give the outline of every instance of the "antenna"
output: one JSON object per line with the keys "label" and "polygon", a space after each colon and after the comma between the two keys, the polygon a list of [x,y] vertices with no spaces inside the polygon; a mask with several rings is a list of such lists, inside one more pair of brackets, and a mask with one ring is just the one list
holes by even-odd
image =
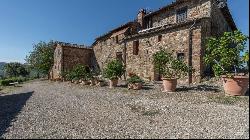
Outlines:
{"label": "antenna", "polygon": [[227,0],[217,0],[217,4],[218,8],[224,8],[227,4]]}

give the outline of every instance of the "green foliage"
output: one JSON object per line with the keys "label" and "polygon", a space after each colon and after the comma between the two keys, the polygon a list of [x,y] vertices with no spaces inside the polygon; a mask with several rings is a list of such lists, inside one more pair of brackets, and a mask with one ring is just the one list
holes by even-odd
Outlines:
{"label": "green foliage", "polygon": [[243,57],[242,61],[246,63],[247,64],[247,68],[249,68],[249,51],[246,51],[243,56]]}
{"label": "green foliage", "polygon": [[135,75],[134,75],[128,79],[127,82],[130,83],[134,84],[135,83],[143,83],[144,82],[139,76]]}
{"label": "green foliage", "polygon": [[16,82],[21,83],[30,79],[23,77],[11,77],[13,78],[3,79],[5,80],[0,80],[0,85],[5,86],[9,86],[10,83]]}
{"label": "green foliage", "polygon": [[244,62],[241,58],[240,56],[240,52],[244,51],[246,47],[246,42],[248,39],[248,37],[244,35],[239,31],[235,31],[233,32],[225,32],[222,37],[216,38],[212,37],[208,39],[207,46],[204,59],[205,63],[212,66],[212,68],[216,76],[218,76],[231,73],[235,66],[236,69],[237,68],[241,67]]}
{"label": "green foliage", "polygon": [[105,67],[103,74],[104,72],[104,77],[110,79],[115,79],[120,77],[124,74],[125,70],[125,68],[122,63],[122,62],[118,60],[114,60],[108,63],[106,69]]}
{"label": "green foliage", "polygon": [[8,76],[9,77],[15,77],[22,76],[24,77],[28,75],[29,73],[26,67],[20,63],[16,62],[11,62],[13,63],[9,63],[4,66],[4,70]]}
{"label": "green foliage", "polygon": [[79,65],[74,66],[72,70],[68,72],[64,72],[62,75],[63,77],[65,76],[67,80],[81,80],[79,79],[86,80],[90,80],[88,79],[92,78],[92,74],[91,73],[86,66],[78,64]]}
{"label": "green foliage", "polygon": [[54,59],[54,51],[53,47],[54,43],[53,41],[48,42],[50,43],[40,42],[37,44],[33,45],[33,50],[27,57],[26,55],[26,60],[28,64],[30,64],[33,69],[35,69],[44,74],[49,74],[49,72],[53,65]]}
{"label": "green foliage", "polygon": [[162,74],[164,78],[177,78],[177,79],[187,75],[188,72],[191,71],[191,68],[186,65],[186,63],[173,57],[172,53],[170,53],[163,49],[159,50],[161,51],[156,52],[153,56],[153,62],[157,71],[160,73],[158,74]]}

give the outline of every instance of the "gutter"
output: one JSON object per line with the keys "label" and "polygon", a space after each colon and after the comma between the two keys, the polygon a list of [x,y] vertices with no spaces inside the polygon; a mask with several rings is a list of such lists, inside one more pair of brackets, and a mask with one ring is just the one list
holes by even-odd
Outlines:
{"label": "gutter", "polygon": [[[188,30],[189,30],[189,42],[188,57],[189,55],[188,60],[188,66],[191,67],[192,67],[192,45],[193,47],[192,42],[192,37],[193,27],[195,26],[196,22],[195,20],[194,22],[190,27]],[[192,71],[189,71],[188,75],[188,79],[189,87],[192,82]]]}

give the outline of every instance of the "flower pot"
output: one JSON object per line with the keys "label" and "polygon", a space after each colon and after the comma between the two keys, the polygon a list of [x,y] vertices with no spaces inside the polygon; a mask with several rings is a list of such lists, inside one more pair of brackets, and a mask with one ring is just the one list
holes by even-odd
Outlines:
{"label": "flower pot", "polygon": [[95,81],[96,80],[93,79],[89,80],[91,86],[95,85]]}
{"label": "flower pot", "polygon": [[117,86],[118,82],[118,79],[113,79],[108,81],[110,82],[109,88],[113,88]]}
{"label": "flower pot", "polygon": [[163,82],[163,92],[175,92],[177,84],[177,79],[174,79],[162,78]]}
{"label": "flower pot", "polygon": [[225,76],[222,76],[222,78],[224,90],[227,95],[236,96],[240,96],[245,95],[246,92],[248,88],[249,84],[249,77],[245,76],[234,76],[233,78],[229,78]]}
{"label": "flower pot", "polygon": [[73,82],[76,84],[79,84],[79,80],[77,80]]}
{"label": "flower pot", "polygon": [[132,83],[133,87],[134,90],[138,90],[142,89],[142,83],[134,83],[133,84]]}
{"label": "flower pot", "polygon": [[131,83],[128,84],[128,89],[133,89],[133,84]]}
{"label": "flower pot", "polygon": [[98,81],[96,85],[101,87],[105,86],[105,82],[103,81]]}
{"label": "flower pot", "polygon": [[81,84],[84,85],[88,85],[89,83],[90,82],[86,80],[82,80]]}

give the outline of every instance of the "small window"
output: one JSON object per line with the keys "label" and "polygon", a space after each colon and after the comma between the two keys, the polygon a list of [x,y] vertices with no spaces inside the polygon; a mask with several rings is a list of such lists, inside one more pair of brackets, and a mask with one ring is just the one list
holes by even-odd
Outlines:
{"label": "small window", "polygon": [[139,41],[134,41],[133,44],[133,55],[138,55],[139,49]]}
{"label": "small window", "polygon": [[115,37],[116,43],[118,43],[119,42],[118,35]]}
{"label": "small window", "polygon": [[182,8],[176,11],[178,12],[175,14],[177,14],[176,17],[177,23],[183,22],[186,21],[187,17],[187,7],[183,7],[185,8]]}
{"label": "small window", "polygon": [[159,35],[158,38],[158,42],[161,42],[162,40],[162,35]]}
{"label": "small window", "polygon": [[177,59],[183,61],[184,61],[184,53],[177,53]]}
{"label": "small window", "polygon": [[116,55],[116,59],[120,61],[124,60],[123,59],[122,56],[122,52],[117,52]]}

